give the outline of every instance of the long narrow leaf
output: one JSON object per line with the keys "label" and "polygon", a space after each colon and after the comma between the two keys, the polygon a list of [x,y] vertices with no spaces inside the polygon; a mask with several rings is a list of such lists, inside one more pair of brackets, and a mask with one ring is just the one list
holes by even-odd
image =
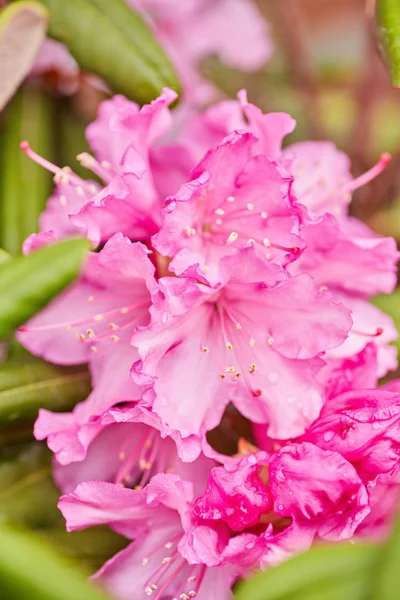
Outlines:
{"label": "long narrow leaf", "polygon": [[377,15],[380,38],[383,44],[391,74],[393,86],[400,87],[400,4],[399,0],[378,0],[377,5]]}
{"label": "long narrow leaf", "polygon": [[0,527],[0,586],[2,597],[10,599],[27,600],[106,600],[106,595],[87,582],[86,574],[80,571],[77,565],[55,552],[54,548],[30,532],[27,533],[3,523]]}
{"label": "long narrow leaf", "polygon": [[88,244],[85,240],[71,239],[39,250],[27,256],[21,256],[0,265],[0,338],[4,338],[43,307],[68,284],[75,278],[88,249]]}
{"label": "long narrow leaf", "polygon": [[178,91],[179,83],[169,61],[152,35],[141,17],[128,7],[124,0],[101,1],[94,0],[41,0],[50,12],[49,35],[65,43],[71,53],[83,69],[101,76],[115,92],[120,92],[142,104],[154,99],[166,85]]}
{"label": "long narrow leaf", "polygon": [[[375,561],[377,549],[369,547],[338,545],[318,547],[307,553],[295,557],[279,566],[266,571],[245,582],[240,585],[236,596],[237,600],[309,600],[326,600],[363,600],[363,595],[369,584],[369,572]],[[358,590],[358,596],[353,594]]]}
{"label": "long narrow leaf", "polygon": [[51,126],[52,122],[53,102],[49,95],[42,89],[27,86],[23,86],[11,101],[4,115],[3,125],[0,135],[1,154],[0,189],[0,245],[6,250],[12,254],[20,253],[23,242],[29,234],[38,231],[38,218],[52,189],[52,175],[27,157],[20,149],[21,140],[29,139],[32,145],[40,154],[52,158],[52,135]]}
{"label": "long narrow leaf", "polygon": [[85,399],[90,392],[90,375],[86,369],[78,368],[61,368],[39,361],[26,364],[6,364],[0,365],[0,426],[8,423],[24,422],[36,418],[39,408],[44,408],[54,411],[66,411],[71,409],[76,403]]}

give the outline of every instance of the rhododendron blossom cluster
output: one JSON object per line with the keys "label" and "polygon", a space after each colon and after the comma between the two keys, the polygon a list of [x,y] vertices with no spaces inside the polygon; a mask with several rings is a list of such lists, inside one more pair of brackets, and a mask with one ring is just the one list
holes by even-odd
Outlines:
{"label": "rhododendron blossom cluster", "polygon": [[[329,142],[300,142],[282,147],[284,138],[294,130],[295,120],[283,113],[264,114],[240,92],[237,100],[224,101],[176,125],[169,107],[177,96],[166,88],[158,99],[141,108],[121,96],[104,101],[86,136],[93,152],[77,157],[97,178],[85,180],[35,154],[26,141],[20,145],[29,156],[53,172],[56,187],[40,220],[41,231],[24,241],[25,254],[69,235],[85,235],[93,245],[77,281],[19,330],[19,339],[31,352],[59,365],[89,363],[93,388],[89,397],[67,414],[41,410],[35,426],[35,437],[46,440],[54,455],[54,477],[63,493],[59,504],[69,531],[106,523],[130,541],[126,548],[106,563],[96,575],[117,599],[136,600],[140,598],[221,600],[230,597],[232,583],[258,569],[266,569],[322,540],[334,541],[383,536],[389,527],[400,492],[400,383],[394,382],[378,388],[378,379],[396,367],[395,328],[390,318],[368,302],[373,295],[392,292],[396,282],[397,247],[393,239],[379,237],[347,212],[353,191],[381,173],[391,158],[384,154],[371,170],[354,179],[347,156]],[[253,437],[239,440],[237,453],[228,457],[211,446],[208,433],[218,434],[232,412],[239,413],[252,424]]]}

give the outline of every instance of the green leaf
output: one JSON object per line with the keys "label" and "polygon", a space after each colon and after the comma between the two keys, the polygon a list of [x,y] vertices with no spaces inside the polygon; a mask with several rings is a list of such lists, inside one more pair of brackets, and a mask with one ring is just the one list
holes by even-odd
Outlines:
{"label": "green leaf", "polygon": [[39,2],[31,1],[23,1],[17,4],[5,7],[0,13],[0,110],[6,103],[16,90],[29,71],[39,49],[45,37],[48,17],[48,12]]}
{"label": "green leaf", "polygon": [[3,363],[0,367],[0,425],[26,421],[35,419],[39,408],[45,408],[56,412],[70,410],[76,403],[85,399],[89,394],[91,389],[90,382],[90,376],[87,370],[81,367],[57,367],[41,361],[35,361],[24,364]]}
{"label": "green leaf", "polygon": [[7,262],[12,258],[10,254],[4,250],[0,248],[0,265]]}
{"label": "green leaf", "polygon": [[29,528],[42,528],[54,527],[59,524],[62,528],[66,528],[61,515],[57,508],[59,493],[52,479],[51,454],[44,444],[34,441],[26,445],[3,449],[0,453],[0,515],[1,519],[13,520]]}
{"label": "green leaf", "polygon": [[83,69],[96,74],[103,78],[115,92],[122,93],[141,104],[151,101],[158,96],[164,86],[179,90],[179,83],[169,61],[153,37],[143,19],[122,0],[66,0],[41,0],[50,12],[49,34],[67,45],[71,53]]}
{"label": "green leaf", "polygon": [[52,190],[52,175],[27,157],[20,149],[20,141],[28,139],[38,153],[51,158],[53,137],[51,128],[53,108],[53,101],[44,90],[26,85],[22,87],[7,107],[0,136],[1,159],[0,198],[0,244],[4,249],[13,254],[20,253],[22,244],[28,235],[38,230],[38,219]]}
{"label": "green leaf", "polygon": [[400,87],[400,4],[399,0],[378,0],[377,5],[377,18],[380,38],[384,48],[391,75],[393,86]]}
{"label": "green leaf", "polygon": [[125,547],[130,542],[107,527],[96,527],[77,532],[67,533],[65,529],[65,521],[57,507],[60,493],[53,482],[51,464],[52,454],[43,443],[34,442],[23,446],[0,451],[0,519],[17,522],[23,526],[37,531],[60,551],[67,556],[77,559],[93,573],[98,569],[110,558]]}
{"label": "green leaf", "polygon": [[337,544],[337,545],[316,547],[306,553],[299,555],[276,567],[270,569],[239,585],[236,595],[236,600],[364,600],[364,596],[370,584],[369,577],[370,571],[374,564],[378,549],[372,547]]}
{"label": "green leaf", "polygon": [[375,568],[371,594],[368,600],[397,600],[400,596],[399,562],[400,552],[400,518],[398,520],[391,536],[386,543],[382,546],[378,555],[378,560]]}
{"label": "green leaf", "polygon": [[0,339],[5,337],[42,308],[67,285],[75,278],[89,247],[88,241],[79,239],[70,239],[34,252],[28,256],[20,256],[0,266]]}
{"label": "green leaf", "polygon": [[107,527],[96,527],[80,531],[72,532],[66,532],[64,522],[61,527],[48,528],[40,531],[41,535],[55,546],[62,553],[72,558],[77,559],[93,572],[97,570],[109,559],[129,544],[129,540],[117,534]]}
{"label": "green leaf", "polygon": [[4,598],[23,600],[105,600],[107,596],[87,581],[87,575],[79,569],[77,564],[67,559],[37,536],[3,523],[0,527],[0,588]]}

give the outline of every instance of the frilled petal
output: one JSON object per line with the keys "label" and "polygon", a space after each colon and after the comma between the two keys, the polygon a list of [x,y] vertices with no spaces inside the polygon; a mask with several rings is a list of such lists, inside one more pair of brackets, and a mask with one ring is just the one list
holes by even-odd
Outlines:
{"label": "frilled petal", "polygon": [[[150,490],[151,484],[143,490],[133,490],[109,483],[100,481],[81,482],[73,493],[61,497],[58,506],[66,521],[68,531],[73,531],[101,524],[108,524],[127,537],[131,538],[155,528],[172,527],[179,532],[181,527],[179,515],[174,508],[169,508],[165,503],[172,505],[172,495],[178,496],[175,501],[181,505],[186,501],[187,493],[183,482],[172,475],[160,476],[171,481],[171,492],[166,485],[157,485],[156,481],[159,476],[153,478],[154,484]],[[174,488],[173,481],[180,487]]]}
{"label": "frilled petal", "polygon": [[128,147],[133,146],[145,158],[152,143],[165,134],[171,125],[171,118],[168,108],[169,104],[175,100],[177,96],[175,92],[165,88],[159,98],[141,108],[137,104],[130,101],[123,96],[117,95],[112,98],[101,103],[97,119],[89,125],[86,131],[86,136],[89,143],[99,161],[107,161],[112,165],[120,164]]}
{"label": "frilled petal", "polygon": [[347,392],[329,400],[325,405],[320,416],[306,432],[302,439],[317,445],[324,450],[330,450],[338,452],[354,465],[363,481],[373,480],[378,474],[390,472],[400,468],[400,394],[379,389]]}
{"label": "frilled petal", "polygon": [[70,216],[83,207],[94,196],[100,192],[101,188],[98,183],[90,180],[85,181],[83,186],[75,185],[70,182],[66,182],[60,181],[56,186],[52,196],[48,199],[45,210],[41,214],[39,220],[41,232],[52,230],[61,238],[70,235],[74,235],[78,234],[76,226],[70,220]]}
{"label": "frilled petal", "polygon": [[379,475],[375,480],[367,485],[371,510],[370,514],[361,523],[356,532],[356,535],[368,540],[381,541],[385,539],[392,533],[399,506],[400,498],[400,477],[398,472],[391,475],[383,474]]}
{"label": "frilled petal", "polygon": [[327,540],[338,540],[350,538],[360,523],[370,511],[368,504],[368,494],[354,467],[337,452],[325,451],[309,443],[303,443],[284,447],[271,458],[269,465],[269,477],[275,512],[283,516],[295,518],[300,521],[310,521],[318,524],[317,532],[320,537]]}
{"label": "frilled petal", "polygon": [[107,240],[110,236],[120,231],[125,235],[134,239],[146,239],[156,232],[161,221],[161,204],[147,170],[142,177],[133,172],[126,171],[116,177],[98,194],[78,211],[70,216],[71,223],[84,233],[95,245]]}
{"label": "frilled petal", "polygon": [[258,457],[251,455],[242,459],[235,467],[215,467],[210,473],[206,490],[202,496],[196,500],[193,510],[193,519],[199,523],[208,521],[217,523],[222,522],[226,523],[231,530],[238,532],[257,524],[262,514],[267,513],[272,509],[272,499],[268,487],[260,480],[260,471],[263,464],[267,464],[267,456],[263,457],[261,453]]}
{"label": "frilled petal", "polygon": [[378,382],[377,363],[377,356],[378,352],[377,347],[373,342],[369,342],[358,354],[341,359],[330,359],[327,364],[321,371],[318,376],[319,381],[323,384],[326,398],[333,398],[347,391],[372,388],[376,388]]}
{"label": "frilled petal", "polygon": [[296,126],[296,122],[288,113],[271,113],[263,114],[261,110],[256,106],[248,102],[245,90],[241,90],[238,95],[240,103],[248,124],[246,129],[252,132],[258,139],[257,148],[257,154],[263,154],[270,160],[274,161],[280,158],[282,154],[282,144],[284,137],[293,132]]}

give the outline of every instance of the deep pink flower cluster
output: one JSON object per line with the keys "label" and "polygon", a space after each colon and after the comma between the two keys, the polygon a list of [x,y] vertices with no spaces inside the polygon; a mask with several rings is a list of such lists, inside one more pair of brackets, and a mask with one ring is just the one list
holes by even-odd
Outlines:
{"label": "deep pink flower cluster", "polygon": [[[367,301],[376,293],[390,293],[395,285],[398,254],[394,240],[377,236],[347,212],[353,191],[380,173],[390,158],[384,154],[376,166],[356,180],[352,177],[348,158],[330,142],[303,142],[282,149],[282,140],[296,124],[287,113],[264,114],[240,92],[238,101],[224,101],[172,130],[170,106],[176,95],[167,88],[157,100],[141,108],[119,95],[102,103],[97,120],[88,127],[87,138],[94,155],[82,154],[77,158],[98,177],[97,181],[82,180],[69,169],[55,167],[22,143],[25,153],[54,172],[56,188],[41,219],[41,232],[26,239],[24,252],[80,232],[98,249],[89,255],[78,280],[20,330],[19,339],[31,352],[59,365],[89,363],[94,388],[90,396],[70,413],[56,414],[41,409],[35,428],[36,438],[45,439],[55,456],[54,475],[64,494],[59,505],[70,531],[105,522],[132,542],[96,574],[117,597],[128,600],[143,598],[220,600],[230,596],[231,583],[256,569],[269,567],[320,540],[339,541],[358,536],[382,535],[390,521],[399,496],[400,420],[400,384],[396,382],[377,388],[377,379],[396,367],[396,352],[390,343],[397,335],[391,319]],[[253,424],[254,439],[240,442],[237,456],[221,456],[207,442],[207,433],[223,424],[229,403]]]}

